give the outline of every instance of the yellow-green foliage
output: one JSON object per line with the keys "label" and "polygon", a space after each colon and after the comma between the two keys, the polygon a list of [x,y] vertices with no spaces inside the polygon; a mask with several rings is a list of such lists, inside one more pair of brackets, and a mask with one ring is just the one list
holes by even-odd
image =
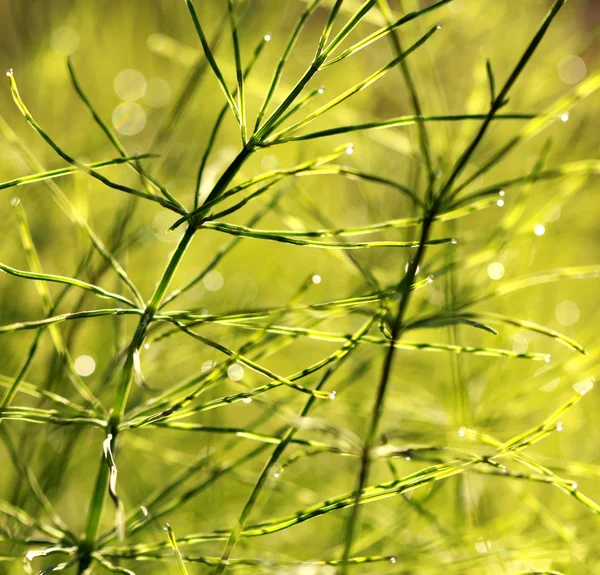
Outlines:
{"label": "yellow-green foliage", "polygon": [[593,0],[161,0],[23,0],[0,3],[0,62],[9,71],[0,98],[0,329],[0,573],[260,573],[328,575],[354,573],[451,574],[596,573],[600,568],[600,405],[594,385],[600,354],[597,331],[600,272],[598,245],[598,7]]}

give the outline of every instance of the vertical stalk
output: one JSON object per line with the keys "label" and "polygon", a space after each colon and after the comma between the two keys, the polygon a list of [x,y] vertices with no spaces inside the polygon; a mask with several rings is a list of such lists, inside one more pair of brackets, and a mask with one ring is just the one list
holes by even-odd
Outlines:
{"label": "vertical stalk", "polygon": [[[148,328],[151,323],[185,252],[195,232],[194,226],[188,226],[169,262],[147,307],[139,322],[129,347],[120,380],[114,407],[107,428],[107,435],[112,435],[111,446],[112,453],[116,454],[118,431],[126,406],[134,375],[135,363],[134,358],[142,345],[147,333]],[[81,557],[79,564],[78,573],[83,573],[89,565],[96,541],[99,526],[108,488],[109,478],[109,466],[102,455],[91,502],[89,508],[84,540],[80,546]]]}
{"label": "vertical stalk", "polygon": [[394,344],[401,337],[403,330],[403,321],[412,293],[410,287],[414,281],[418,267],[424,256],[431,226],[436,214],[437,206],[430,207],[424,217],[418,249],[416,254],[399,286],[399,290],[402,294],[398,305],[398,309],[391,327],[391,343],[387,350],[385,357],[372,415],[364,445],[361,460],[361,465],[355,493],[354,502],[346,530],[342,565],[341,570],[342,575],[347,573],[347,561],[350,556],[359,516],[359,506],[361,494],[367,483],[369,475],[371,460],[371,452],[378,435],[379,425],[384,411],[385,399],[396,349]]}

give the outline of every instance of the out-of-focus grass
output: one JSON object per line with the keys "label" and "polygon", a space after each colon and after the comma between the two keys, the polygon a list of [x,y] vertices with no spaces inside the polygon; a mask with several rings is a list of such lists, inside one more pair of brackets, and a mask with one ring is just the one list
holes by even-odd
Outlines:
{"label": "out-of-focus grass", "polygon": [[[183,0],[111,2],[8,2],[0,3],[0,68],[13,68],[29,111],[62,148],[83,164],[117,156],[71,87],[65,57],[69,53],[81,84],[102,118],[109,121],[121,101],[112,84],[122,70],[138,70],[148,81],[146,95],[124,113],[127,127],[142,113],[145,126],[136,136],[120,136],[129,153],[161,151],[158,160],[142,160],[179,201],[191,208],[198,163],[224,99],[213,76],[207,72],[179,120],[173,110],[181,90],[203,56]],[[492,323],[499,335],[462,325],[414,330],[407,339],[462,346],[502,348],[519,353],[550,353],[551,362],[401,350],[396,357],[380,431],[399,449],[416,449],[394,463],[400,477],[434,464],[420,460],[419,445],[481,451],[481,436],[504,442],[540,423],[573,395],[573,387],[596,376],[599,354],[597,336],[598,278],[540,284],[478,303],[474,310],[533,321],[577,340],[589,351],[586,357],[543,335],[512,325]],[[600,518],[562,489],[517,475],[534,472],[516,461],[505,476],[495,476],[493,467],[444,479],[418,491],[362,506],[362,529],[352,550],[356,556],[395,556],[396,560],[350,567],[359,573],[517,573],[533,569],[588,574],[600,569],[597,534]],[[458,237],[457,246],[435,248],[415,279],[435,278],[411,301],[411,315],[458,306],[516,278],[567,266],[590,266],[599,263],[597,177],[573,176],[506,189],[502,204],[438,226],[435,237]],[[548,1],[459,0],[400,29],[405,48],[438,22],[444,28],[408,59],[425,115],[488,113],[489,97],[484,59],[492,61],[497,83],[502,85],[548,10]],[[302,303],[332,300],[370,291],[348,255],[249,239],[242,241],[211,275],[169,307],[213,314],[287,305],[309,274],[321,275]],[[243,437],[142,427],[122,435],[118,457],[118,490],[127,514],[136,510],[151,494],[201,457],[208,460],[188,484],[201,485],[213,472],[260,446]],[[22,460],[33,469],[60,516],[77,535],[84,530],[103,440],[100,430],[77,426],[53,427],[4,420],[0,425]],[[333,176],[295,178],[283,188],[280,201],[257,227],[268,229],[347,228],[416,215],[406,200],[394,190]],[[507,111],[536,114],[598,70],[598,9],[593,2],[569,0],[510,95]],[[42,182],[0,191],[1,262],[19,269],[30,269],[10,199],[19,196],[45,273],[71,276],[90,248],[89,240],[60,211]],[[420,179],[418,127],[414,125],[293,143],[261,151],[243,167],[240,182],[270,168],[294,166],[351,141],[355,151],[344,164],[411,185]],[[357,448],[368,431],[384,350],[365,343],[332,378],[337,400],[318,403],[301,437]],[[326,453],[300,458],[304,446],[292,445],[283,458],[299,456],[264,486],[249,523],[283,516],[355,489],[359,459]],[[480,180],[473,190],[569,162],[598,158],[597,122],[599,93],[580,102],[567,119],[526,142]],[[272,447],[204,488],[188,502],[127,539],[127,543],[169,542],[162,528],[167,520],[177,535],[233,528]],[[558,431],[525,452],[595,500],[600,500],[600,404],[595,391],[565,414]],[[265,33],[272,36],[245,87],[251,127],[289,34],[305,2],[298,1],[248,0],[238,27],[244,62]],[[299,562],[341,557],[349,511],[335,512],[266,537],[240,540],[233,556]],[[151,203],[138,202],[128,219],[129,248],[118,257],[145,298],[149,298],[182,231],[166,232],[178,217]],[[117,352],[130,340],[138,318],[123,317],[117,327],[112,317],[60,328],[74,358],[92,356],[96,369],[85,381],[109,407],[118,381],[112,370]],[[143,372],[150,390],[134,387],[132,405],[177,384],[208,362],[223,359],[218,352],[179,333],[142,351]],[[413,114],[400,70],[394,72],[311,125],[310,131]],[[249,428],[275,405],[278,409],[257,431],[278,436],[299,412],[306,398],[280,388],[252,401],[206,412],[192,420],[207,426]],[[105,243],[112,245],[115,220],[131,199],[79,173],[56,181]],[[334,97],[392,59],[394,50],[384,39],[338,66],[328,67],[308,89],[325,88],[325,97]],[[2,274],[0,286],[0,324],[43,318],[45,313],[34,283]],[[447,173],[479,126],[478,122],[427,123],[434,164]],[[300,337],[290,347],[260,361],[275,373],[289,374],[321,359],[342,344]],[[65,165],[29,127],[13,102],[7,82],[0,94],[0,116],[48,170]],[[209,39],[225,30],[216,53],[230,87],[235,85],[235,67],[223,0],[196,2]],[[329,11],[319,8],[290,56],[276,99],[286,94],[310,61]],[[203,229],[190,247],[172,285],[177,288],[193,278],[231,238]],[[0,486],[2,498],[37,516],[41,511],[5,441]],[[69,394],[70,385],[46,333],[25,381]],[[409,258],[405,251],[380,248],[352,254],[384,287],[397,282]],[[205,172],[204,195],[240,149],[240,134],[230,113]],[[15,376],[34,337],[31,331],[0,335],[0,373],[5,383]],[[517,132],[525,121],[496,121],[467,167],[467,176]],[[0,135],[0,181],[7,181],[34,172]],[[240,349],[249,332],[217,324],[200,331],[230,349]],[[265,382],[247,368],[241,382],[229,381],[206,393],[203,402]],[[331,573],[333,566],[239,566],[237,572]],[[365,319],[359,315],[330,319],[315,330],[353,334]],[[139,176],[123,165],[101,172],[116,181],[140,188]],[[175,563],[122,563],[138,573],[178,572]],[[357,41],[385,22],[375,8],[350,38]],[[221,556],[222,541],[186,546],[186,555]],[[385,461],[371,466],[370,486],[394,479]],[[378,233],[376,240],[419,240],[415,231]],[[15,523],[0,518],[0,540],[12,538]],[[23,573],[22,561],[0,563],[0,573]],[[115,517],[108,500],[101,530],[111,529]],[[60,310],[73,309],[80,294],[68,292]],[[98,283],[110,292],[121,289],[109,274]],[[253,212],[249,210],[227,220],[243,226]],[[189,572],[211,572],[208,567],[185,563]],[[94,255],[84,281],[102,261]],[[422,456],[447,461],[453,453]],[[341,11],[356,9],[359,3],[348,0]],[[167,126],[175,128],[166,140],[162,135]],[[407,0],[404,12],[419,7]]]}

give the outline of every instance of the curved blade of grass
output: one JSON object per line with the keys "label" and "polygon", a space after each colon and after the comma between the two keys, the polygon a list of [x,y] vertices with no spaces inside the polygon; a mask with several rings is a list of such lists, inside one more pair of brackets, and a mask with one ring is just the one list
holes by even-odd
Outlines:
{"label": "curved blade of grass", "polygon": [[304,11],[295,27],[279,61],[273,77],[262,105],[257,117],[254,129],[255,133],[259,128],[271,102],[274,94],[278,86],[286,63],[295,45],[297,40],[307,21],[310,16],[318,6],[321,0],[311,0],[311,2]]}
{"label": "curved blade of grass", "polygon": [[[198,208],[200,201],[200,197],[201,185],[205,169],[210,155],[213,149],[228,108],[228,104],[225,104],[218,115],[209,138],[208,143],[199,166],[196,181],[196,185],[194,201],[194,209]],[[258,44],[251,59],[246,68],[243,75],[244,80],[248,77],[266,44],[268,41],[266,35]],[[235,91],[234,95],[238,94]]]}
{"label": "curved blade of grass", "polygon": [[184,214],[185,210],[170,201],[158,196],[152,195],[130,187],[113,182],[95,170],[82,164],[64,152],[38,124],[29,112],[19,94],[12,70],[7,73],[9,79],[12,95],[17,106],[29,124],[56,153],[68,163],[74,166],[83,172],[88,174],[110,188],[156,202],[166,208],[179,214]]}
{"label": "curved blade of grass", "polygon": [[164,528],[167,532],[168,538],[178,563],[180,573],[183,575],[188,575],[187,569],[186,569],[184,561],[178,547],[176,539],[173,531],[170,525],[167,523]]}
{"label": "curved blade of grass", "polygon": [[36,329],[64,322],[85,318],[91,318],[115,315],[143,315],[143,311],[138,309],[132,309],[114,308],[110,309],[87,310],[78,312],[61,314],[43,319],[23,322],[17,322],[0,326],[0,334],[16,331]]}
{"label": "curved blade of grass", "polygon": [[[483,347],[473,347],[427,342],[413,342],[404,340],[394,342],[395,349],[430,351],[436,352],[443,351],[455,353],[464,353],[492,357],[504,357],[528,359],[549,362],[551,356],[541,353],[518,353],[508,350]],[[277,326],[267,327],[267,332],[282,335],[294,335],[303,336],[320,341],[337,342],[347,341],[348,336],[341,334],[297,327]],[[359,341],[377,345],[390,346],[390,340],[386,338],[380,338],[372,336],[365,336]],[[247,329],[262,329],[250,324],[229,321],[222,324]]]}
{"label": "curved blade of grass", "polygon": [[454,183],[464,170],[473,154],[483,139],[496,113],[508,102],[507,98],[510,91],[541,42],[554,19],[567,0],[555,0],[552,5],[542,23],[495,99],[485,120],[469,145],[462,153],[454,165],[449,176],[440,189],[439,197],[443,198],[452,193]]}
{"label": "curved blade of grass", "polygon": [[558,268],[507,281],[502,283],[485,294],[470,300],[461,306],[462,307],[473,305],[492,298],[507,295],[514,292],[536,286],[563,280],[586,279],[600,278],[600,265],[592,265],[590,266],[581,266]]}
{"label": "curved blade of grass", "polygon": [[[93,246],[106,263],[114,270],[117,276],[128,286],[139,306],[144,306],[144,301],[141,295],[122,267],[91,228],[87,222],[60,188],[52,180],[43,182],[49,190],[53,199],[66,216],[80,228],[89,238]],[[45,172],[44,168],[24,144],[20,141],[12,130],[0,115],[0,131],[17,151],[27,165],[33,170],[39,172]]]}
{"label": "curved blade of grass", "polygon": [[[94,120],[104,133],[110,142],[123,158],[127,158],[127,152],[122,144],[114,133],[102,119],[96,111],[88,97],[85,94],[77,77],[70,57],[67,57],[67,67],[71,81],[76,92],[91,114]],[[160,184],[149,174],[142,167],[137,161],[127,162],[133,170],[140,174],[144,183],[148,181],[152,184],[162,193],[165,198],[185,211],[185,209],[168,191],[165,187]],[[148,190],[150,194],[153,191]]]}
{"label": "curved blade of grass", "polygon": [[438,27],[434,27],[403,53],[395,58],[385,66],[365,79],[343,93],[339,96],[310,114],[302,120],[266,138],[265,143],[270,144],[306,126],[315,119],[357,93],[367,88],[382,77],[404,59],[428,40],[438,29]]}
{"label": "curved blade of grass", "polygon": [[[387,221],[360,227],[352,228],[325,229],[317,230],[261,230],[255,229],[245,226],[246,230],[252,229],[253,232],[263,234],[270,234],[292,238],[341,237],[376,233],[388,229],[393,229],[409,227],[419,225],[423,223],[423,217],[418,217],[414,218],[405,218]],[[433,221],[438,221],[442,222],[457,219],[473,212],[490,206],[496,204],[496,198],[484,198],[465,207],[439,214]],[[209,223],[204,223],[204,227],[210,228]],[[213,217],[219,217],[223,214],[217,214]],[[213,222],[220,225],[223,222]]]}
{"label": "curved blade of grass", "polygon": [[478,190],[464,196],[459,200],[454,202],[453,206],[457,207],[463,204],[485,196],[497,195],[499,191],[524,184],[541,181],[556,179],[564,177],[575,176],[600,175],[600,161],[596,160],[586,160],[575,162],[567,163],[552,169],[536,172],[508,180],[502,181]]}
{"label": "curved blade of grass", "polygon": [[500,162],[504,157],[518,145],[536,136],[543,130],[549,127],[559,120],[566,121],[569,111],[581,101],[591,95],[600,88],[600,74],[594,74],[581,82],[569,93],[558,100],[535,117],[523,127],[519,134],[511,139],[508,143],[491,156],[489,160],[486,162],[455,189],[453,197],[457,195],[470,184]]}
{"label": "curved blade of grass", "polygon": [[479,319],[493,323],[503,324],[518,327],[553,338],[564,345],[584,355],[589,355],[583,346],[573,339],[561,333],[543,326],[531,321],[514,318],[499,314],[491,313],[465,313],[458,316],[463,318],[476,320]]}
{"label": "curved blade of grass", "polygon": [[114,573],[119,573],[125,575],[136,575],[134,571],[125,568],[114,564],[109,561],[101,554],[97,552],[93,552],[91,555],[92,559],[96,560],[98,563],[108,571]]}
{"label": "curved blade of grass", "polygon": [[65,537],[65,533],[51,526],[47,525],[31,516],[21,508],[14,506],[8,502],[0,499],[0,513],[11,517],[26,527],[37,529],[48,536],[54,541],[61,541]]}
{"label": "curved blade of grass", "polygon": [[228,87],[224,77],[214,57],[210,46],[207,40],[196,12],[191,0],[184,0],[192,19],[196,31],[199,38],[206,58],[215,76],[229,106],[231,109],[238,123],[241,128],[241,116],[232,94]]}
{"label": "curved blade of grass", "polygon": [[[407,14],[364,38],[330,60],[326,60],[322,67],[326,67],[336,63],[354,54],[367,47],[374,42],[395,30],[402,25],[412,20],[437,9],[452,1],[453,0],[442,0],[423,9],[414,11]],[[332,43],[327,49],[329,55],[339,46],[339,42],[336,44]]]}
{"label": "curved blade of grass", "polygon": [[247,126],[246,107],[244,81],[244,77],[239,40],[236,20],[235,20],[233,0],[227,0],[228,15],[233,43],[237,82],[237,98],[238,96],[237,108],[239,111],[239,118],[243,145],[246,145],[248,129]]}
{"label": "curved blade of grass", "polygon": [[[376,248],[381,247],[412,248],[419,246],[419,241],[398,242],[394,241],[356,242],[323,242],[315,240],[303,239],[290,235],[292,234],[280,235],[262,230],[258,230],[241,226],[219,222],[213,222],[209,221],[203,223],[201,227],[221,232],[232,235],[256,239],[273,241],[283,243],[299,246],[303,246],[327,249],[340,249],[344,250]],[[426,245],[457,244],[456,238],[441,238],[429,240]]]}
{"label": "curved blade of grass", "polygon": [[[2,183],[0,183],[0,190],[3,189],[29,184],[64,176],[79,172],[79,168],[75,167],[67,167],[58,169],[16,178]],[[140,155],[125,157],[87,164],[82,165],[87,169],[99,169],[110,166],[131,162],[135,160],[159,157],[154,154],[140,154]]]}
{"label": "curved blade of grass", "polygon": [[[255,484],[251,494],[246,503],[238,520],[231,532],[214,575],[222,573],[225,569],[232,553],[240,538],[249,517],[263,488],[284,451],[293,439],[298,429],[298,425],[292,425],[286,432],[281,441],[273,452]],[[321,379],[317,387],[320,391],[350,353],[356,349],[358,341],[375,325],[379,318],[377,314],[368,320],[351,338],[344,347],[336,361],[327,371]],[[308,399],[299,417],[299,421],[307,417],[314,403],[315,396]]]}
{"label": "curved blade of grass", "polygon": [[[12,269],[0,263],[0,270],[31,279],[35,279],[36,288],[42,299],[45,314],[50,317],[56,308],[49,290],[46,284],[39,279],[44,276],[38,254],[33,241],[24,209],[20,202],[12,202],[19,224],[19,231],[21,239],[32,273]],[[68,377],[76,390],[99,414],[106,414],[102,405],[82,379],[75,369],[68,349],[60,333],[52,324],[49,328],[50,335],[58,356],[66,365]],[[38,335],[18,375],[2,400],[0,407],[7,407],[18,388],[21,379],[25,376],[37,347],[37,341]],[[65,278],[68,285],[74,285],[78,280],[70,278]],[[58,300],[59,301],[66,292],[63,291]],[[55,279],[60,276],[51,276]]]}
{"label": "curved blade of grass", "polygon": [[79,280],[68,277],[51,274],[34,273],[16,269],[6,265],[0,262],[0,271],[7,273],[16,277],[44,282],[53,282],[72,286],[87,290],[101,297],[118,301],[127,305],[133,308],[137,308],[136,304],[124,296],[110,292],[98,286]]}
{"label": "curved blade of grass", "polygon": [[[460,122],[486,119],[486,114],[464,114],[460,115],[422,116],[411,115],[398,117],[387,120],[344,126],[312,132],[295,136],[277,138],[277,140],[267,142],[267,145],[280,144],[296,141],[304,141],[353,132],[384,129],[418,124],[422,122]],[[526,114],[514,113],[512,114],[496,114],[493,120],[525,120],[535,118],[536,114]]]}
{"label": "curved blade of grass", "polygon": [[[470,314],[463,314],[456,316],[433,316],[429,318],[412,322],[406,325],[406,330],[430,327],[436,328],[462,324],[466,325],[497,335],[498,331],[487,325],[471,318]],[[474,313],[472,317],[476,317]]]}

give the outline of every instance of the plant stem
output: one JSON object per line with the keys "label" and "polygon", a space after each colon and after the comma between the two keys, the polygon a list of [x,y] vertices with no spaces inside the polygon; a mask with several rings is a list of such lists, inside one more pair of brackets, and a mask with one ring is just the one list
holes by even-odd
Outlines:
{"label": "plant stem", "polygon": [[[195,229],[189,226],[186,230],[170,260],[162,277],[138,325],[129,348],[121,376],[113,411],[107,429],[107,433],[112,435],[111,450],[115,455],[119,427],[125,410],[132,382],[134,378],[135,363],[134,358],[142,345],[148,329],[164,295],[183,256],[193,237]],[[78,572],[83,573],[90,563],[96,540],[109,482],[109,466],[102,455],[93,495],[89,509],[85,537],[80,547],[81,555]]]}
{"label": "plant stem", "polygon": [[[352,545],[358,522],[360,496],[368,481],[371,461],[371,452],[378,435],[379,426],[384,410],[385,399],[396,349],[395,345],[390,345],[386,353],[380,381],[374,407],[361,458],[361,465],[355,493],[354,502],[346,530],[343,557],[343,564],[340,572],[344,575],[347,573],[347,561],[350,556]],[[419,244],[415,257],[408,267],[408,271],[399,284],[400,300],[391,330],[391,339],[393,343],[401,337],[403,330],[403,320],[410,301],[411,293],[410,287],[414,280],[418,268],[424,256],[429,235],[436,213],[436,204],[426,212],[424,217]]]}

